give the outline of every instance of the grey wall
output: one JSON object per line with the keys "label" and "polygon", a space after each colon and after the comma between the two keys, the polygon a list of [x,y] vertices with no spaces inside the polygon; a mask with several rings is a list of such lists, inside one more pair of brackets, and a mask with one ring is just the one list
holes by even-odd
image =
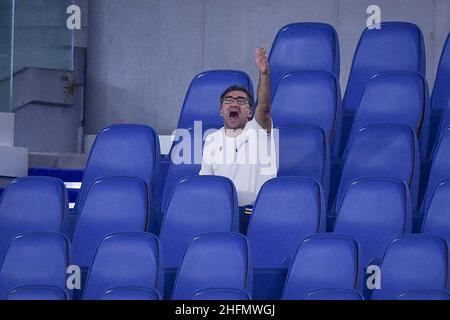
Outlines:
{"label": "grey wall", "polygon": [[250,74],[256,87],[257,75],[253,60],[254,48],[261,45],[270,47],[277,31],[284,25],[292,22],[311,21],[326,22],[334,26],[338,32],[341,46],[341,85],[344,91],[356,44],[367,20],[366,8],[371,4],[379,4],[382,10],[382,21],[395,20],[408,21],[418,24],[423,31],[427,48],[428,69],[427,76],[432,86],[440,53],[446,36],[450,29],[450,0],[239,0],[90,0],[89,5],[89,31],[85,133],[94,134],[107,125],[124,122],[141,123],[151,125],[161,134],[169,134],[176,126],[184,96],[191,80],[197,73],[210,69],[240,69]]}

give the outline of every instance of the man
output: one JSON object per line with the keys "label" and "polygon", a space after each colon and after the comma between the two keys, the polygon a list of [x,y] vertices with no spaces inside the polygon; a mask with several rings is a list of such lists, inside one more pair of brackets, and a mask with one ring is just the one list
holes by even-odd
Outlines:
{"label": "man", "polygon": [[220,114],[224,121],[224,127],[214,133],[210,134],[206,139],[204,148],[200,175],[215,175],[227,177],[233,181],[237,191],[240,210],[241,231],[246,232],[248,222],[252,207],[260,189],[265,182],[276,177],[276,157],[270,102],[269,65],[265,49],[259,47],[256,51],[256,64],[259,70],[259,82],[257,91],[258,105],[255,112],[253,97],[245,87],[233,86],[225,90],[220,99]]}

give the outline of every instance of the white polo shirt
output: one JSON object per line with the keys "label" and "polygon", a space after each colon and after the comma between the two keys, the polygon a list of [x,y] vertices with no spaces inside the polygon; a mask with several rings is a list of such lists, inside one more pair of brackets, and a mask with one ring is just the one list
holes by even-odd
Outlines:
{"label": "white polo shirt", "polygon": [[199,175],[214,175],[227,177],[232,180],[237,190],[239,206],[253,205],[260,189],[265,182],[277,176],[277,153],[275,147],[274,130],[273,127],[270,134],[258,124],[255,118],[247,123],[241,134],[235,137],[226,136],[224,127],[208,136],[205,141],[203,149],[202,163]]}

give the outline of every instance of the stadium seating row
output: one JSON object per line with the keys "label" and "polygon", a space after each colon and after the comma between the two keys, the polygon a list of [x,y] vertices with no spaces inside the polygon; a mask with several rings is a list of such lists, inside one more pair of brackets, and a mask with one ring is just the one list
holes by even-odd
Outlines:
{"label": "stadium seating row", "polygon": [[[308,237],[325,231],[326,211],[324,193],[319,183],[313,179],[304,177],[280,177],[268,181],[260,191],[249,225],[247,235],[255,277],[254,298],[279,298],[287,271],[294,258],[296,247]],[[358,258],[359,268],[358,289],[364,293],[365,269],[372,264],[379,264],[386,249],[393,239],[411,233],[412,219],[412,207],[407,182],[391,178],[363,178],[352,182],[348,187],[338,208],[338,215],[333,233],[351,238],[359,248]],[[158,247],[164,257],[159,261],[165,276],[166,296],[170,293],[186,246],[192,238],[199,234],[214,232],[237,232],[239,220],[235,187],[229,179],[216,176],[197,176],[181,180],[172,192],[160,233]],[[69,235],[71,263],[80,266],[86,275],[93,262],[96,250],[103,239],[111,234],[123,232],[143,233],[147,229],[148,213],[148,190],[140,179],[125,177],[102,178],[92,185],[81,208],[73,234]],[[63,219],[68,218],[66,193],[63,183],[56,178],[44,177],[27,177],[16,180],[9,185],[0,203],[0,219],[1,251],[4,256],[10,241],[19,234],[33,232],[59,233],[63,231]],[[422,231],[424,235],[437,236],[449,242],[450,221],[446,212],[450,196],[450,179],[439,183],[428,204]]]}
{"label": "stadium seating row", "polygon": [[[171,297],[175,300],[247,300],[251,298],[253,278],[248,240],[242,234],[225,232],[201,234],[190,240],[182,258]],[[98,246],[86,280],[82,298],[86,300],[161,300],[164,273],[161,266],[161,250],[158,238],[150,233],[119,233],[106,236]],[[283,300],[362,300],[363,296],[357,289],[359,256],[358,243],[350,237],[336,234],[318,234],[305,239],[298,248],[288,273],[282,296]],[[69,267],[70,251],[67,238],[57,233],[29,233],[16,236],[10,243],[0,269],[0,300],[64,300],[73,298],[73,291],[67,287],[66,273]],[[376,300],[413,299],[450,300],[450,294],[446,292],[448,269],[448,249],[445,241],[437,237],[422,235],[410,235],[395,239],[390,243],[381,263],[382,285],[378,285],[369,298]]]}
{"label": "stadium seating row", "polygon": [[[179,164],[160,156],[158,136],[150,127],[139,125],[118,125],[106,128],[98,135],[90,154],[74,210],[68,210],[66,189],[60,179],[29,177],[16,180],[7,187],[0,202],[0,252],[4,258],[0,275],[0,298],[17,299],[38,295],[45,298],[74,298],[65,288],[65,269],[69,263],[79,265],[85,278],[83,299],[167,298],[180,299],[248,298],[263,299],[368,299],[449,298],[446,292],[450,221],[444,212],[450,200],[450,101],[445,112],[438,99],[449,92],[445,84],[450,53],[448,40],[443,52],[435,87],[430,102],[426,80],[423,38],[417,26],[405,23],[383,23],[381,30],[365,30],[356,51],[347,90],[342,101],[339,86],[339,46],[335,30],[326,24],[307,23],[286,26],[278,34],[270,54],[273,117],[279,136],[279,176],[265,184],[260,192],[245,236],[239,234],[236,192],[230,179],[198,175],[200,164],[190,163]],[[252,83],[245,73],[237,71],[208,71],[196,77],[188,90],[177,128],[194,130],[193,121],[202,121],[203,130],[223,126],[218,110],[219,94],[231,84],[240,84],[252,90]],[[365,285],[367,267],[373,264],[381,266],[383,289],[370,292]],[[35,271],[53,269],[52,275]],[[20,262],[26,255],[27,263]]]}

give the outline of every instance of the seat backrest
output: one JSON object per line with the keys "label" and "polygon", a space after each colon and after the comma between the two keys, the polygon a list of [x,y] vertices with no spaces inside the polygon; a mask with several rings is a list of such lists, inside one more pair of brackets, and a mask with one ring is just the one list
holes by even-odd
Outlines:
{"label": "seat backrest", "polygon": [[412,228],[412,210],[410,200],[409,189],[405,182],[387,178],[366,178],[354,181],[350,184],[345,192],[340,208],[338,208],[337,217],[334,228],[334,232],[347,235],[353,237],[358,243],[360,247],[360,276],[362,272],[373,260],[380,261],[384,253],[388,246],[392,241],[405,233],[410,233]]}
{"label": "seat backrest", "polygon": [[326,72],[312,71],[302,71],[288,74],[282,77],[279,82],[271,104],[272,116],[275,126],[292,125],[314,125],[322,129],[325,133],[327,137],[327,141],[331,142],[335,132],[337,119],[340,114],[340,91],[337,79],[331,74]]}
{"label": "seat backrest", "polygon": [[251,300],[251,296],[248,291],[241,289],[236,289],[219,288],[215,289],[207,289],[201,290],[195,293],[191,299],[192,300],[247,300]]}
{"label": "seat backrest", "polygon": [[432,111],[438,111],[444,109],[450,96],[450,89],[448,84],[450,83],[450,32],[443,47],[434,87],[432,95]]}
{"label": "seat backrest", "polygon": [[251,216],[247,234],[251,249],[252,265],[256,268],[289,268],[299,244],[307,237],[318,232],[325,232],[325,219],[326,206],[323,191],[319,183],[310,178],[296,177],[281,177],[270,180],[264,184],[260,191]]}
{"label": "seat backrest", "polygon": [[236,191],[232,181],[227,178],[218,176],[197,176],[186,178],[177,183],[169,198],[167,209],[164,213],[163,221],[159,237],[161,243],[162,249],[165,254],[164,262],[164,267],[178,268],[180,263],[181,258],[186,246],[193,237],[199,234],[213,232],[237,232],[239,228],[238,203]]}
{"label": "seat backrest", "polygon": [[4,300],[13,289],[24,286],[46,286],[57,287],[64,291],[66,290],[66,271],[69,264],[69,246],[68,241],[63,235],[56,233],[27,233],[16,236],[11,242],[4,256],[0,271],[0,299]]}
{"label": "seat backrest", "polygon": [[250,77],[244,72],[232,70],[214,70],[204,72],[198,75],[192,80],[183,104],[177,128],[194,128],[194,121],[201,121],[204,127],[219,128],[223,126],[223,120],[220,116],[220,96],[227,88],[236,85],[247,88],[253,94],[253,86]]}
{"label": "seat backrest", "polygon": [[275,89],[279,80],[285,75],[292,72],[304,70],[321,71],[330,73],[339,79],[340,71],[340,57],[339,42],[337,34],[335,30],[331,25],[323,23],[295,23],[284,26],[279,30],[273,43],[269,58],[269,62],[271,66],[271,92],[275,94]]}
{"label": "seat backrest", "polygon": [[3,257],[5,251],[11,240],[18,234],[30,232],[60,232],[65,214],[68,207],[67,200],[67,193],[62,181],[56,178],[48,177],[26,177],[16,179],[9,183],[2,195],[0,203],[0,258]]}
{"label": "seat backrest", "polygon": [[381,289],[373,290],[372,299],[377,300],[395,300],[401,293],[411,290],[442,290],[446,288],[447,272],[447,259],[448,251],[446,242],[440,238],[431,236],[417,234],[415,235],[408,235],[393,241],[388,248],[381,263]]}
{"label": "seat backrest", "polygon": [[371,77],[378,73],[393,71],[402,71],[417,72],[424,76],[426,71],[425,64],[425,53],[423,35],[420,29],[415,25],[411,23],[401,22],[383,22],[380,29],[370,29],[366,28],[362,34],[355,53],[346,91],[343,102],[343,107],[345,112],[355,112],[367,82]]}
{"label": "seat backrest", "polygon": [[387,125],[372,125],[361,129],[352,139],[349,143],[345,152],[344,159],[344,165],[341,179],[336,199],[336,208],[340,208],[343,196],[349,185],[355,180],[363,178],[392,178],[401,181],[405,181],[410,189],[413,208],[415,208],[417,201],[419,170],[420,171],[416,133],[407,126],[403,125]]}
{"label": "seat backrest", "polygon": [[438,133],[438,137],[440,137],[445,130],[446,128],[450,127],[450,95],[449,98],[447,102],[443,111],[441,120]]}
{"label": "seat backrest", "polygon": [[397,300],[417,300],[421,301],[430,300],[450,300],[450,295],[447,291],[443,290],[411,290],[413,291],[408,291],[401,294],[397,297]]}
{"label": "seat backrest", "polygon": [[118,301],[125,300],[161,300],[160,294],[157,290],[153,288],[135,287],[119,287],[113,288],[108,290],[102,295],[101,300],[120,300]]}
{"label": "seat backrest", "polygon": [[279,156],[278,176],[301,176],[310,177],[321,183],[326,195],[328,190],[330,171],[330,154],[329,145],[323,132],[320,128],[313,126],[297,126],[282,126],[277,128],[279,145],[278,148]]}
{"label": "seat backrest", "polygon": [[98,245],[106,236],[113,233],[126,232],[145,232],[147,224],[148,200],[148,193],[146,183],[138,178],[118,177],[112,177],[97,180],[90,188],[80,211],[72,240],[72,262],[78,266],[87,268],[91,263]]}
{"label": "seat backrest", "polygon": [[310,293],[305,296],[304,300],[317,300],[315,301],[322,300],[364,300],[364,298],[360,292],[356,290],[344,289],[327,289],[321,290],[314,291]]}
{"label": "seat backrest", "polygon": [[304,299],[306,295],[314,291],[322,289],[355,289],[357,284],[358,266],[358,245],[353,239],[345,236],[329,234],[321,234],[309,237],[302,242],[299,247],[289,270],[283,294],[282,299],[287,300],[300,300]]}
{"label": "seat backrest", "polygon": [[160,246],[157,238],[153,234],[147,233],[118,233],[106,237],[99,245],[93,261],[90,267],[83,296],[83,300],[100,300],[107,290],[118,287],[141,287],[162,290],[163,282],[162,278]]}
{"label": "seat backrest", "polygon": [[252,276],[249,261],[248,246],[246,238],[242,235],[238,233],[210,233],[194,237],[189,243],[186,249],[179,269],[176,278],[172,298],[174,300],[185,300],[189,299],[199,290],[206,288],[220,288],[241,289],[251,291],[251,286]]}
{"label": "seat backrest", "polygon": [[450,178],[439,183],[433,191],[430,197],[430,201],[424,216],[424,220],[422,228],[422,233],[441,237],[449,243],[450,243],[450,216],[448,212],[450,205]]}
{"label": "seat backrest", "polygon": [[81,188],[77,200],[75,208],[77,211],[82,205],[88,191],[90,187],[96,180],[107,177],[132,177],[142,179],[151,189],[156,173],[158,172],[160,163],[160,153],[158,136],[152,128],[143,125],[125,124],[120,125],[113,125],[102,130],[97,137],[90,153],[84,174]]}
{"label": "seat backrest", "polygon": [[23,286],[14,289],[10,291],[5,300],[67,300],[68,298],[66,292],[62,288],[53,286]]}
{"label": "seat backrest", "polygon": [[430,174],[422,208],[422,212],[426,212],[429,206],[432,194],[435,189],[439,183],[450,178],[450,127],[447,127],[442,133],[440,137],[436,148],[433,156]]}
{"label": "seat backrest", "polygon": [[375,75],[369,79],[363,93],[357,109],[351,131],[350,138],[362,128],[372,124],[403,124],[408,126],[415,131],[418,136],[421,134],[424,121],[428,119],[429,114],[428,109],[428,86],[423,76],[418,73],[408,72],[386,72]]}

